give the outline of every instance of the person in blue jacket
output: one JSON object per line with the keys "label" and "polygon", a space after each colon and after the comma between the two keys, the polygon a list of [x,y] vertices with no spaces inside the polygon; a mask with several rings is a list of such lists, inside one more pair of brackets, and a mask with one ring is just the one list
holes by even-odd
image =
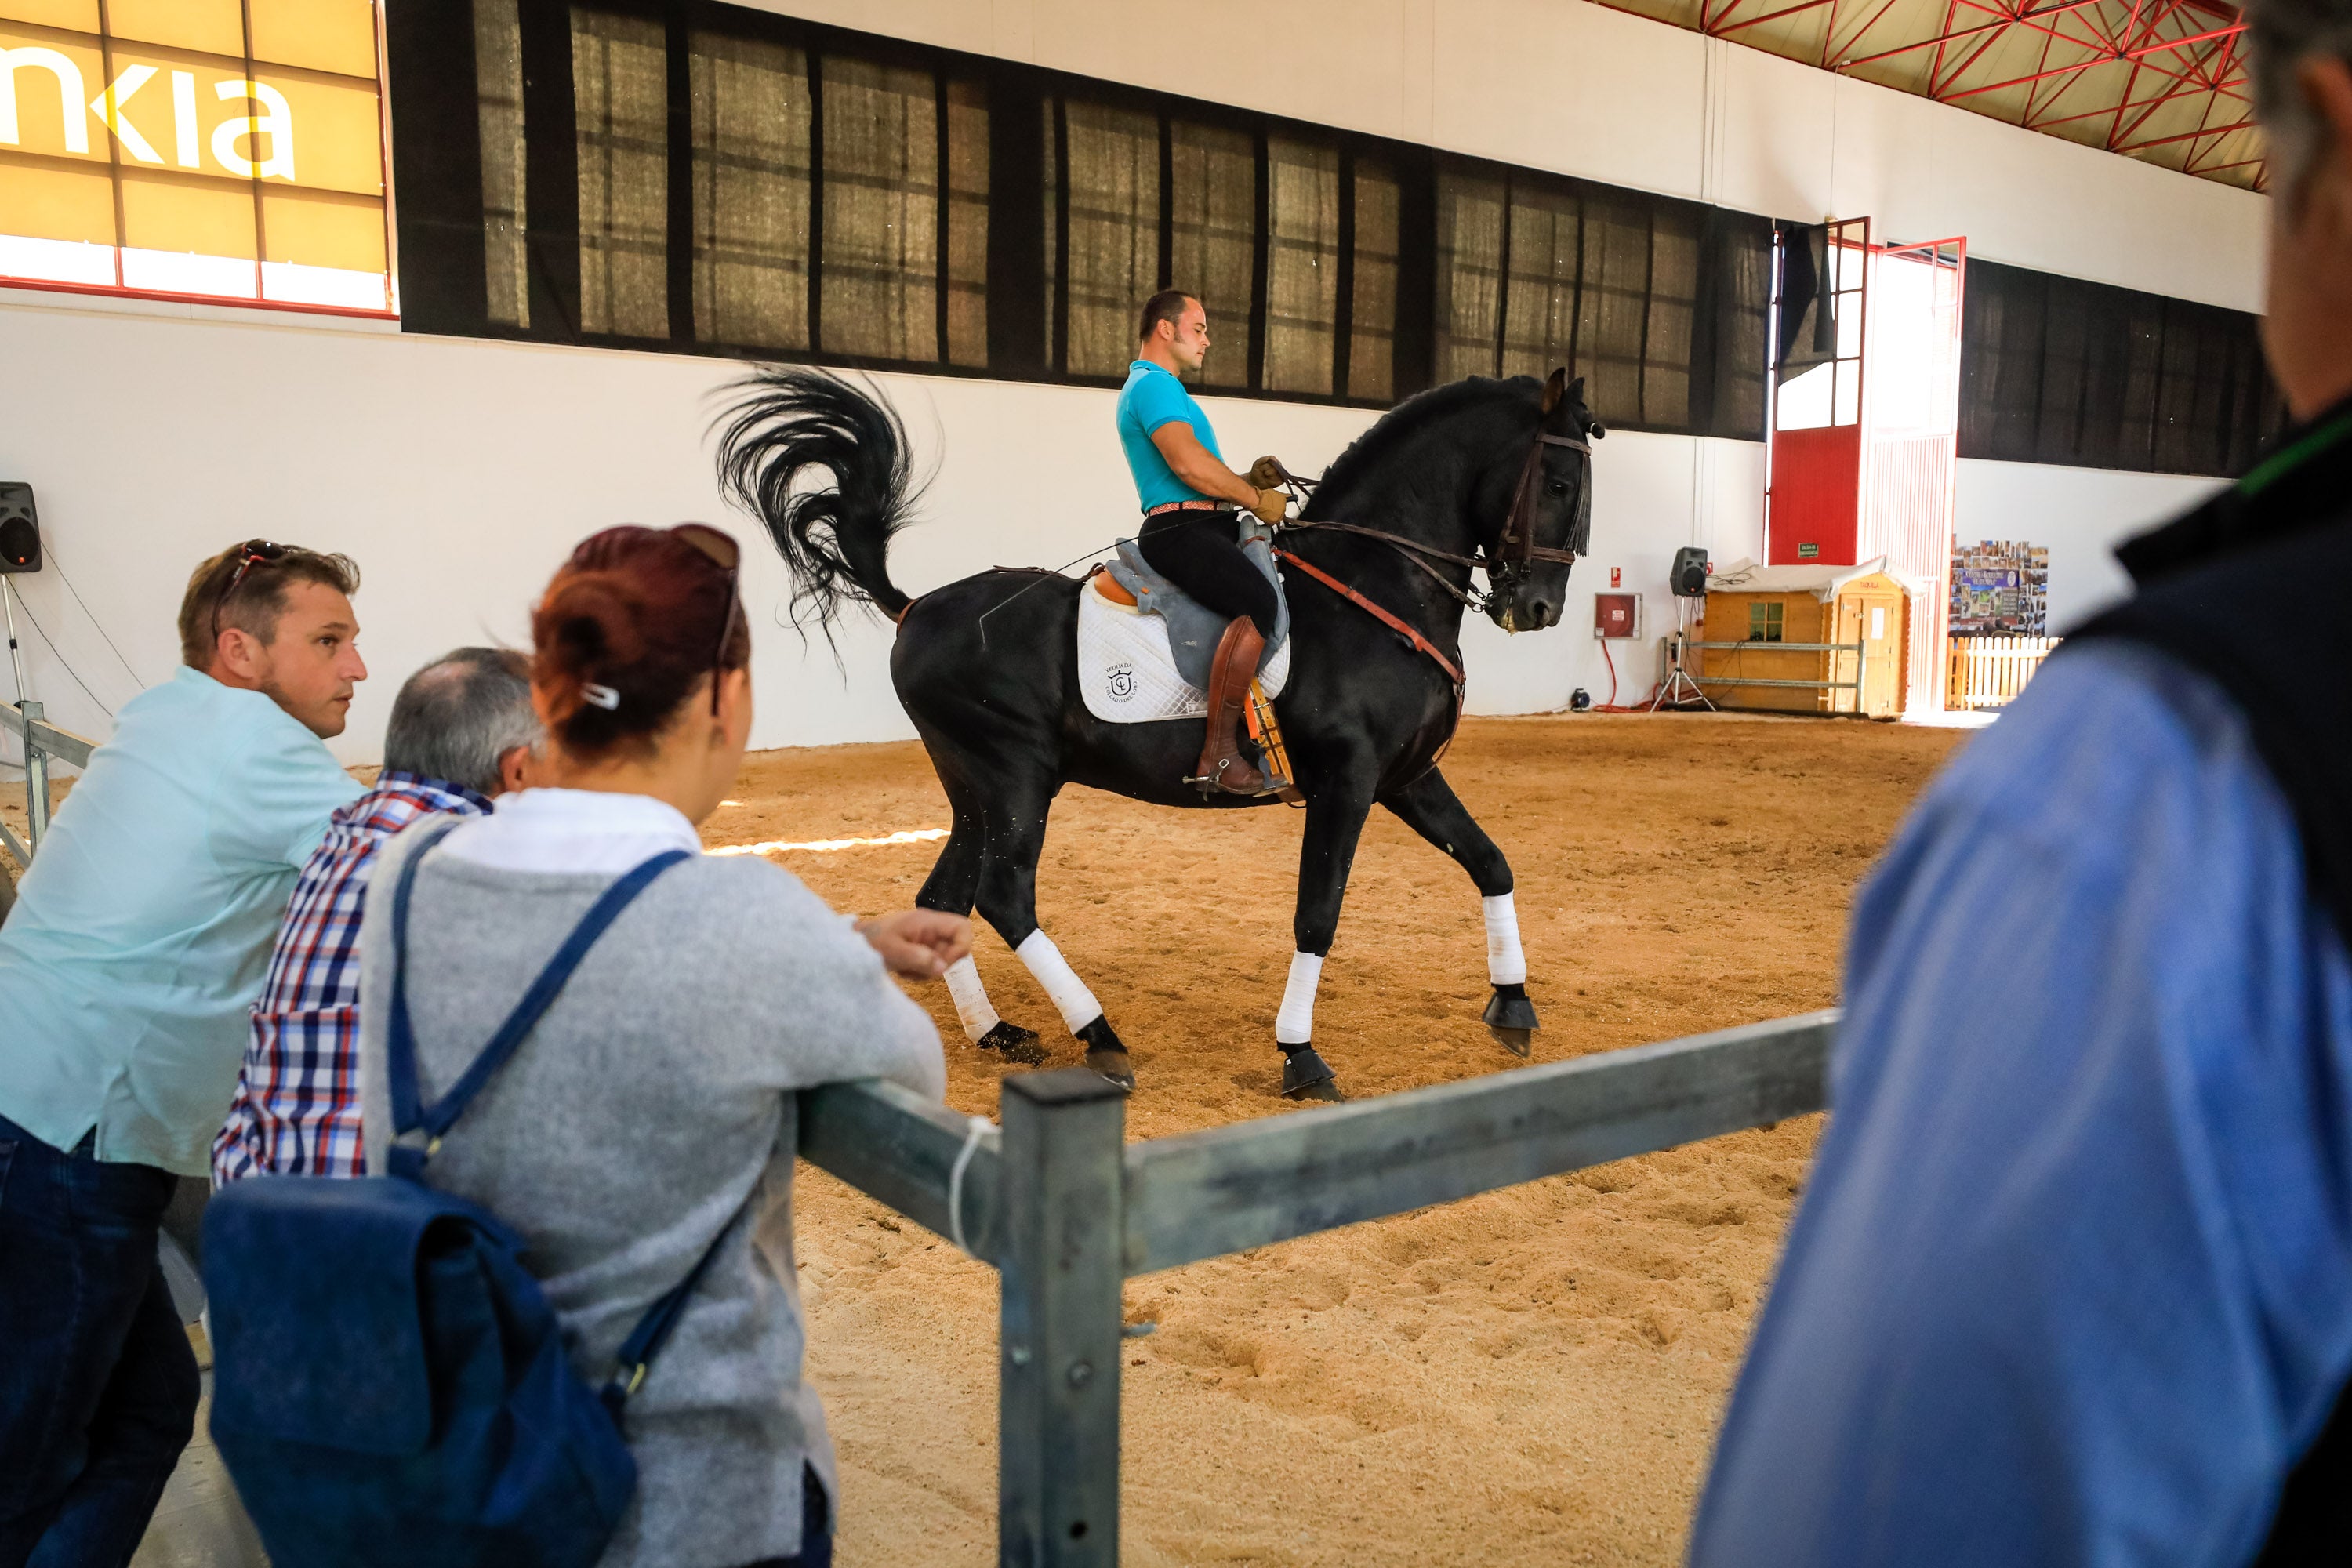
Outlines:
{"label": "person in blue jacket", "polygon": [[2139,585],[2135,599],[2077,630],[2012,707],[1932,785],[1857,902],[1827,1132],[1727,1416],[1693,1533],[1693,1568],[1797,1565],[2235,1565],[2352,1563],[2352,619],[2324,595],[2352,563],[2352,0],[2249,0],[2254,86],[2273,161],[2267,359],[2297,423],[2244,478],[2191,513],[2117,552]]}

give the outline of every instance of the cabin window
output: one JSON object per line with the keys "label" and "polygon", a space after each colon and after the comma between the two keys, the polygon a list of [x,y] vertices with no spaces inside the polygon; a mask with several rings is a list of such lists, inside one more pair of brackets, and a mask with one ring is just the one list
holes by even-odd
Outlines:
{"label": "cabin window", "polygon": [[1779,602],[1767,603],[1751,603],[1748,608],[1749,629],[1747,640],[1753,642],[1780,642],[1784,640],[1784,605]]}

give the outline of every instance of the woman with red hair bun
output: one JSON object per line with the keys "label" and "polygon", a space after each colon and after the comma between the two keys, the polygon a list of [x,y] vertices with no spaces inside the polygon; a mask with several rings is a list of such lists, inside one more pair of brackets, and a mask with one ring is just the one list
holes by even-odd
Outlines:
{"label": "woman with red hair bun", "polygon": [[[626,1404],[624,1426],[640,1483],[601,1561],[609,1568],[823,1568],[830,1563],[835,1470],[820,1404],[801,1378],[803,1335],[792,1256],[793,1091],[827,1081],[884,1077],[938,1100],[945,1076],[937,1031],[885,970],[932,980],[969,950],[963,920],[915,910],[853,927],[782,868],[755,856],[705,858],[696,830],[733,784],[751,722],[749,628],[736,592],[737,545],[719,530],[691,524],[669,530],[616,527],[585,540],[549,585],[533,614],[532,696],[548,730],[536,787],[503,800],[495,815],[401,835],[383,853],[370,901],[362,931],[362,1074],[370,1167],[381,1171],[395,1144],[425,1149],[420,1133],[396,1128],[388,1055],[396,968],[422,1101],[446,1095],[562,948],[590,943],[516,1051],[429,1152],[428,1184],[476,1201],[524,1237],[529,1262],[562,1323],[574,1370],[594,1387],[613,1377],[619,1346],[656,1301],[692,1279],[677,1326]],[[601,929],[589,911],[627,899]]]}

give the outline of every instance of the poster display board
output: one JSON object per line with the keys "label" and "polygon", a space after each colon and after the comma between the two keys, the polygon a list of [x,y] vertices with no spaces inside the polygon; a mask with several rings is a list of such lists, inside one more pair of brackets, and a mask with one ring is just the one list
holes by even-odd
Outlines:
{"label": "poster display board", "polygon": [[2048,549],[2030,542],[1985,541],[1971,544],[1955,543],[1952,553],[1948,633],[1954,637],[2046,637],[2047,629]]}

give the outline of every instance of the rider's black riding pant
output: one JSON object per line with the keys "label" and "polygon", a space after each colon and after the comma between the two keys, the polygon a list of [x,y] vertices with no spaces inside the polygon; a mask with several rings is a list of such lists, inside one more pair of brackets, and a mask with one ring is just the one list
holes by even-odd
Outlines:
{"label": "rider's black riding pant", "polygon": [[1263,638],[1274,638],[1280,605],[1274,585],[1240,547],[1236,513],[1194,510],[1166,512],[1146,520],[1137,543],[1147,563],[1209,608],[1229,618],[1250,617]]}

